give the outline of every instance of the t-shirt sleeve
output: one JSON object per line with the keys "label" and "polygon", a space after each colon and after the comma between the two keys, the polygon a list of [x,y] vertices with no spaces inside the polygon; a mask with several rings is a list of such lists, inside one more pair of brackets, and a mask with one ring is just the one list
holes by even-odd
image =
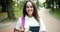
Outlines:
{"label": "t-shirt sleeve", "polygon": [[21,19],[20,17],[17,21],[17,23],[15,27],[17,30],[20,30],[21,23]]}
{"label": "t-shirt sleeve", "polygon": [[40,32],[42,31],[46,31],[46,28],[44,23],[42,19],[40,19]]}

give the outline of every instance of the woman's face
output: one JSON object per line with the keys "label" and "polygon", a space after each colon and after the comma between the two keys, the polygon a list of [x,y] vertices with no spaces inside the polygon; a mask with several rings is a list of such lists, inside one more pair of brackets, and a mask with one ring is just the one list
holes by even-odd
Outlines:
{"label": "woman's face", "polygon": [[33,6],[31,2],[27,2],[26,7],[26,12],[29,14],[27,15],[32,15],[34,10]]}

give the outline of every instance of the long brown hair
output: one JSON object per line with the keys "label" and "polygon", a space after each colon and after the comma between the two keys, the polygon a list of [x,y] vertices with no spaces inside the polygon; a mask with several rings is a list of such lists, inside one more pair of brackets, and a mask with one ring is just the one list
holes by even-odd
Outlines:
{"label": "long brown hair", "polygon": [[38,14],[37,10],[38,11],[36,6],[35,3],[34,3],[31,1],[26,1],[23,8],[23,15],[25,18],[25,15],[28,15],[26,11],[26,5],[28,2],[32,2],[31,3],[33,6],[34,11],[33,14],[34,18],[39,22],[39,18]]}

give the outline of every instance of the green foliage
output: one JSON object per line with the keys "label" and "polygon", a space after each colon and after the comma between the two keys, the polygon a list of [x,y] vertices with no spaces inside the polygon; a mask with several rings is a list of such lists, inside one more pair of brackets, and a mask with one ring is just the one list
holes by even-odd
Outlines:
{"label": "green foliage", "polygon": [[[22,16],[22,11],[24,3],[24,1],[20,1],[20,5],[19,3],[16,7],[14,4],[14,7],[13,5],[15,17],[19,17]],[[13,3],[15,4],[15,2]]]}
{"label": "green foliage", "polygon": [[18,6],[13,6],[14,10],[13,8],[15,16],[15,17],[19,17],[22,16],[22,7]]}
{"label": "green foliage", "polygon": [[55,11],[53,14],[52,9],[50,12],[54,17],[60,20],[60,12],[59,14],[58,9],[54,9]]}
{"label": "green foliage", "polygon": [[52,0],[46,0],[47,8],[51,8],[51,3],[52,5],[51,1]]}

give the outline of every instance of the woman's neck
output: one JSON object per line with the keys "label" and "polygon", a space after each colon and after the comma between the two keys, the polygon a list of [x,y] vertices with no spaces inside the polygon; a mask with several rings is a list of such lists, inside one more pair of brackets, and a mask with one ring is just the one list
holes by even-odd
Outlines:
{"label": "woman's neck", "polygon": [[29,15],[27,16],[31,18],[33,16],[34,15]]}

